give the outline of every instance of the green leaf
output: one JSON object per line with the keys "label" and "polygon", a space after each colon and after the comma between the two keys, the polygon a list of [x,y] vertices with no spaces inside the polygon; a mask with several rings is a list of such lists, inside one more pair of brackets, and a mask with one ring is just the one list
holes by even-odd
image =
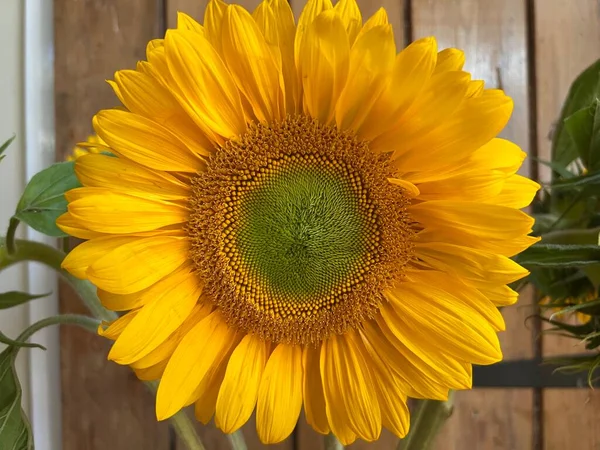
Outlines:
{"label": "green leaf", "polygon": [[34,448],[33,442],[33,438],[29,422],[21,406],[22,396],[22,390],[16,372],[14,364],[18,349],[12,346],[4,350],[0,355],[0,440],[2,450],[29,450]]}
{"label": "green leaf", "polygon": [[46,318],[34,323],[25,330],[14,341],[1,334],[3,340],[15,343],[5,349],[0,355],[0,450],[33,450],[33,438],[28,420],[21,407],[22,391],[15,369],[14,364],[19,348],[27,346],[35,346],[35,344],[24,344],[28,339],[36,332],[48,326],[63,324],[74,324],[95,333],[100,322],[90,317],[72,314],[66,314]]}
{"label": "green leaf", "polygon": [[596,185],[600,185],[600,172],[596,172],[594,173],[590,173],[575,177],[565,180],[558,181],[551,185],[551,190],[559,190],[579,188],[583,187]]}
{"label": "green leaf", "polygon": [[64,195],[66,191],[81,186],[74,173],[74,162],[64,162],[55,164],[35,175],[28,184],[18,204],[14,217],[26,223],[36,230],[50,236],[61,237],[66,235],[55,224],[57,218],[67,211],[67,202]]}
{"label": "green leaf", "polygon": [[539,244],[535,244],[518,255],[515,259],[520,265],[527,267],[542,267],[555,268],[578,267],[600,263],[600,246],[596,245],[574,245],[546,244],[543,243]]}
{"label": "green leaf", "polygon": [[557,163],[552,161],[548,161],[534,156],[528,156],[528,158],[550,168],[562,177],[567,179],[575,176],[575,174],[567,169],[567,168]]}
{"label": "green leaf", "polygon": [[553,134],[552,151],[552,161],[561,166],[566,167],[577,158],[578,154],[575,144],[565,129],[565,119],[572,115],[577,111],[590,106],[597,99],[600,89],[600,59],[581,73],[572,84],[562,109],[560,116]]}
{"label": "green leaf", "polygon": [[43,346],[35,343],[29,343],[24,341],[14,340],[0,332],[0,342],[8,346],[18,347],[31,348],[38,348],[43,350],[47,349]]}
{"label": "green leaf", "polygon": [[[14,140],[16,137],[16,135],[13,135],[13,136],[3,143],[0,147],[0,156],[1,154],[3,158],[6,155],[3,155],[4,152],[10,145]],[[0,159],[1,161],[1,157]]]}
{"label": "green leaf", "polygon": [[565,119],[564,125],[566,130],[571,138],[580,157],[584,165],[588,170],[593,171],[598,168],[598,164],[600,157],[600,149],[598,145],[600,130],[600,123],[599,102],[596,100],[593,104],[578,111]]}
{"label": "green leaf", "polygon": [[44,297],[50,295],[48,294],[35,295],[22,292],[14,291],[8,291],[10,292],[0,293],[0,309],[7,309],[28,302],[28,301]]}

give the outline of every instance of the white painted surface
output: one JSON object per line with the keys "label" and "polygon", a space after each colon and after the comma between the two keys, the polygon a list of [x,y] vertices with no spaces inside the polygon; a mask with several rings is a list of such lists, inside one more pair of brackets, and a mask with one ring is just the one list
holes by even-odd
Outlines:
{"label": "white painted surface", "polygon": [[[4,235],[6,227],[27,180],[41,169],[54,162],[53,23],[52,1],[46,0],[2,0],[2,13],[0,17],[0,59],[2,66],[0,73],[0,141],[2,142],[14,134],[18,137],[7,151],[6,157],[0,164],[0,235]],[[57,450],[61,449],[59,354],[58,328],[50,328],[37,333],[32,340],[47,347],[47,352],[37,349],[21,351],[17,361],[17,371],[23,387],[23,406],[32,423],[36,450]],[[57,313],[57,287],[55,273],[37,264],[20,264],[0,273],[0,292],[15,290],[39,293],[53,292],[52,296],[37,300],[20,307],[0,311],[0,331],[14,338],[30,324],[40,319]],[[54,243],[21,225],[18,236]]]}
{"label": "white painted surface", "polygon": [[[53,30],[53,2],[48,0],[25,0],[24,31],[25,48],[24,55],[25,146],[25,176],[27,180],[41,170],[52,164],[55,160],[54,85]],[[41,329],[33,339],[47,348],[47,352],[33,351],[29,352],[30,390],[30,412],[29,417],[32,423],[36,450],[57,450],[61,448],[61,416],[59,327]],[[51,296],[29,303],[29,323],[34,323],[43,318],[58,314],[58,291],[57,276],[54,271],[38,264],[29,264],[28,277],[28,291],[36,293],[52,292]],[[56,241],[28,228],[27,239],[44,242],[50,245],[56,245]]]}
{"label": "white painted surface", "polygon": [[[2,66],[0,73],[0,141],[3,142],[14,134],[18,137],[6,152],[6,156],[0,164],[0,235],[5,235],[9,219],[13,212],[25,183],[24,117],[23,78],[23,18],[24,6],[22,0],[3,0],[0,18],[0,59]],[[28,305],[0,311],[0,330],[10,337],[16,337],[28,324]],[[19,264],[0,273],[0,292],[14,290],[27,291],[26,267]],[[29,364],[27,352],[21,352],[17,361],[17,372],[24,388],[24,398],[23,405],[27,411],[29,407]],[[19,229],[20,236],[23,236],[23,230]]]}

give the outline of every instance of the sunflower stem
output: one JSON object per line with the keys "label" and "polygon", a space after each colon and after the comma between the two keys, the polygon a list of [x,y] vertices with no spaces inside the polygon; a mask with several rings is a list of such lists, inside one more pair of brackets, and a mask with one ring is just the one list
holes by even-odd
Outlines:
{"label": "sunflower stem", "polygon": [[233,450],[247,450],[247,446],[242,432],[239,430],[233,433],[229,434],[227,434],[227,438],[229,439],[231,446]]}
{"label": "sunflower stem", "polygon": [[397,450],[429,450],[433,445],[435,438],[445,422],[452,415],[454,391],[450,391],[447,401],[424,400],[420,401],[416,411],[411,416],[411,426],[410,431],[407,436],[398,443]]}
{"label": "sunflower stem", "polygon": [[[115,320],[119,315],[103,307],[97,295],[96,287],[86,280],[80,280],[61,268],[65,253],[51,246],[39,242],[24,240],[16,240],[13,253],[8,252],[7,243],[0,241],[0,271],[19,262],[33,261],[41,263],[55,270],[73,287],[93,316],[100,320],[109,321]],[[189,450],[206,450],[194,428],[193,423],[183,409],[169,419],[171,425],[181,440]],[[55,323],[74,323],[76,318],[79,325],[88,328],[92,327],[96,322],[90,318],[88,322],[82,316],[68,315],[63,315],[41,320],[32,327],[33,333],[37,330],[36,326],[43,326]],[[144,383],[156,396],[157,388],[157,382],[146,382]],[[30,337],[24,334],[20,339]]]}
{"label": "sunflower stem", "polygon": [[324,438],[325,450],[342,450],[345,448],[344,447],[333,434],[329,434],[324,436]]}
{"label": "sunflower stem", "polygon": [[6,248],[9,255],[15,253],[15,239],[16,231],[20,222],[19,220],[14,217],[12,217],[9,222],[9,225],[6,236]]}

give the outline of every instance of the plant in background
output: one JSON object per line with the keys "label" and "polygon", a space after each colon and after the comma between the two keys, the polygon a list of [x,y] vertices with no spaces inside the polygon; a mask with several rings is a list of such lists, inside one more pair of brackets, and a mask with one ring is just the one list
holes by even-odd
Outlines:
{"label": "plant in background", "polygon": [[[517,287],[532,281],[553,308],[587,314],[592,318],[582,325],[547,319],[562,330],[595,342],[598,244],[595,196],[600,161],[595,158],[598,67],[592,67],[575,83],[556,131],[552,162],[553,179],[534,205],[537,238],[529,236],[533,220],[519,209],[527,207],[540,186],[516,173],[526,156],[516,145],[496,137],[509,119],[513,103],[501,90],[489,89],[462,70],[465,55],[457,49],[437,50],[435,38],[420,39],[397,54],[390,25],[382,8],[364,23],[354,0],[341,0],[334,8],[328,0],[310,0],[297,25],[285,0],[264,0],[252,16],[242,8],[210,0],[203,25],[180,13],[177,29],[148,44],[147,57],[135,70],[118,71],[111,84],[123,107],[99,112],[92,122],[99,137],[83,144],[68,162],[55,165],[35,176],[27,186],[0,250],[0,270],[20,261],[37,260],[54,268],[72,284],[95,317],[59,316],[35,325],[16,339],[0,338],[10,346],[1,355],[0,436],[18,448],[31,448],[27,422],[20,410],[20,391],[12,366],[17,349],[42,325],[73,322],[115,341],[108,358],[130,367],[157,395],[157,418],[168,418],[189,449],[203,448],[182,408],[194,404],[196,417],[230,434],[233,448],[245,448],[238,430],[256,409],[258,435],[266,443],[280,442],[292,432],[302,408],[311,427],[325,435],[328,449],[360,439],[376,441],[383,425],[402,438],[409,429],[408,396],[421,399],[409,435],[400,442],[401,449],[426,449],[451,409],[450,391],[471,388],[471,364],[490,364],[502,359],[496,333],[505,327],[497,306],[513,305],[518,294],[507,286],[531,272]],[[73,236],[86,240],[67,255],[45,245],[13,238],[19,221],[53,237]],[[6,293],[0,299],[0,307],[9,307],[34,297],[21,293]]]}
{"label": "plant in background", "polygon": [[539,161],[551,169],[551,180],[545,185],[541,194],[532,205],[533,215],[536,219],[534,234],[543,238],[541,243],[535,245],[516,258],[521,264],[530,269],[531,274],[520,283],[532,282],[536,287],[544,314],[543,319],[553,326],[545,332],[557,333],[579,340],[589,352],[575,358],[560,358],[549,361],[562,366],[562,370],[573,371],[588,371],[591,385],[595,370],[600,364],[600,356],[597,350],[600,345],[600,300],[598,293],[600,279],[600,61],[591,65],[573,82],[552,136],[551,161]]}

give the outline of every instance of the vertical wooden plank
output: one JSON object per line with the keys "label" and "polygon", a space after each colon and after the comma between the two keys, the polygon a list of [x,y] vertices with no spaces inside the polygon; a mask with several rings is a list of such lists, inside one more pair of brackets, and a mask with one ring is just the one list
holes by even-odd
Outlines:
{"label": "vertical wooden plank", "polygon": [[[537,124],[539,155],[542,159],[550,159],[550,132],[557,118],[571,82],[586,67],[600,57],[600,4],[595,0],[579,0],[575,2],[564,2],[560,0],[534,0],[535,24],[535,39],[537,91]],[[567,448],[595,449],[600,447],[600,434],[594,424],[598,423],[600,407],[600,393],[583,388],[567,390],[549,389],[544,392],[544,449],[555,450]],[[584,347],[575,340],[557,336],[545,335],[543,339],[544,356],[565,355],[584,352]],[[540,166],[541,179],[547,182],[550,178],[550,172],[546,167]]]}
{"label": "vertical wooden plank", "polygon": [[[126,2],[115,0],[54,0],[56,127],[57,160],[63,160],[76,142],[83,140],[92,132],[91,118],[99,109],[115,106],[118,101],[104,80],[111,77],[116,69],[134,68],[136,61],[143,58],[147,41],[157,36],[161,28],[159,3],[155,0],[130,0]],[[167,423],[157,423],[154,413],[154,399],[129,369],[105,360],[110,345],[106,340],[73,327],[62,327],[61,332],[61,349],[63,444],[63,450],[88,450],[108,448],[112,450],[148,449],[165,450],[169,449],[169,432]],[[61,312],[87,313],[76,296],[64,284],[61,288]]]}
{"label": "vertical wooden plank", "polygon": [[[381,7],[385,8],[394,32],[396,44],[398,51],[404,47],[405,23],[405,18],[404,13],[406,0],[356,0],[361,10],[363,21],[365,21]],[[297,427],[296,446],[296,450],[324,450],[323,437],[314,431],[311,427],[307,425],[304,416],[302,416]],[[388,431],[383,429],[380,439],[376,442],[370,443],[359,441],[346,448],[350,450],[372,450],[395,449],[398,438]],[[306,0],[289,0],[297,20],[306,3]]]}
{"label": "vertical wooden plank", "polygon": [[[471,72],[474,79],[483,79],[488,87],[501,87],[514,99],[515,107],[512,118],[503,136],[515,142],[528,152],[530,136],[528,129],[529,112],[528,91],[526,8],[524,0],[427,0],[412,3],[412,28],[415,39],[430,35],[436,36],[440,48],[455,47],[464,50],[466,55],[465,70]],[[532,422],[533,390],[477,389],[469,392],[457,392],[455,412],[442,431],[437,441],[437,448],[445,450],[461,450],[467,448],[506,450],[531,448],[533,426]],[[532,333],[525,324],[525,320],[532,312],[530,295],[522,295],[519,305],[503,309],[508,330],[500,335],[505,359],[526,358],[534,357],[534,348]],[[528,167],[524,167],[521,172],[528,173]]]}

